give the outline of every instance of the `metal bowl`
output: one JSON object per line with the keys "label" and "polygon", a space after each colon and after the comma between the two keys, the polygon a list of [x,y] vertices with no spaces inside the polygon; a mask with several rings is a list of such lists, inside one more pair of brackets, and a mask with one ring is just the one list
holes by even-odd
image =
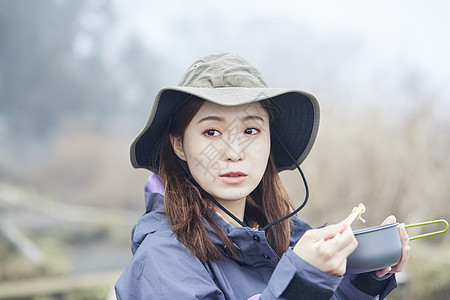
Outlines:
{"label": "metal bowl", "polygon": [[358,246],[354,251],[347,259],[347,265],[346,274],[357,274],[379,270],[397,264],[401,258],[402,246],[398,227],[399,223],[392,223],[394,224],[389,224],[372,227],[354,231],[354,235],[358,242]]}

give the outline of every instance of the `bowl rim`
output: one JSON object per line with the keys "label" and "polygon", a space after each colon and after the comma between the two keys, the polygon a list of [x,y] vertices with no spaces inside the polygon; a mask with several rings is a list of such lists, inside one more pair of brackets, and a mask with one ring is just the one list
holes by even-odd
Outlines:
{"label": "bowl rim", "polygon": [[400,224],[398,223],[392,223],[390,224],[378,225],[376,226],[360,229],[353,231],[353,234],[356,235],[372,232],[382,230],[387,228],[396,227]]}

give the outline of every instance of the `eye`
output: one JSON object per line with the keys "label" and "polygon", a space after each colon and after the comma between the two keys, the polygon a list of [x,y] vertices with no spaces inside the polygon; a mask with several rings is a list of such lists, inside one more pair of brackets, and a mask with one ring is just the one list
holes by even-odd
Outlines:
{"label": "eye", "polygon": [[209,129],[205,131],[204,132],[203,134],[210,137],[215,137],[220,135],[220,132],[217,130],[213,129]]}
{"label": "eye", "polygon": [[254,135],[259,133],[261,131],[255,128],[247,128],[244,132],[245,134]]}

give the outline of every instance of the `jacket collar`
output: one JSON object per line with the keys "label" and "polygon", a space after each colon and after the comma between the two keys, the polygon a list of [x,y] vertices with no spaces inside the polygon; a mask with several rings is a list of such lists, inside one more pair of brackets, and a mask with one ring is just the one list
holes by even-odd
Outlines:
{"label": "jacket collar", "polygon": [[[264,231],[252,229],[248,227],[238,227],[230,223],[226,222],[211,209],[209,213],[212,220],[218,224],[229,238],[234,242],[241,254],[238,263],[253,266],[275,266],[280,258],[269,245],[266,239]],[[148,233],[159,231],[172,230],[170,225],[164,214],[164,199],[161,194],[148,192],[145,194],[146,212],[134,227],[132,231],[132,249],[134,253]],[[300,238],[304,231],[311,228],[297,217],[291,218],[291,246]],[[225,256],[232,257],[224,244],[208,223],[205,220],[205,225],[214,243],[223,250]]]}

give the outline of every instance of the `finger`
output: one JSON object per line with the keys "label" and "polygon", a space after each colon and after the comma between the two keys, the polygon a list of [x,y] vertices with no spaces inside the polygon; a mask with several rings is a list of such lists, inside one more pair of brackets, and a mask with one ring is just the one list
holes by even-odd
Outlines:
{"label": "finger", "polygon": [[348,228],[344,231],[340,235],[339,239],[335,240],[331,240],[331,242],[334,242],[339,248],[339,254],[343,256],[346,259],[356,248],[358,244],[357,240],[356,239],[350,226],[348,226]]}
{"label": "finger", "polygon": [[336,259],[339,260],[345,260],[354,250],[357,246],[357,241],[349,225],[343,232],[336,234],[340,236],[336,240],[335,238],[329,239],[322,244],[327,247],[329,250],[333,252]]}
{"label": "finger", "polygon": [[384,221],[383,221],[381,225],[385,225],[388,224],[396,223],[396,217],[393,215],[388,216]]}
{"label": "finger", "polygon": [[399,226],[399,230],[402,242],[402,254],[401,259],[398,264],[396,264],[393,268],[393,272],[401,272],[405,266],[409,258],[410,250],[410,246],[408,245],[409,239],[406,230],[403,226]]}
{"label": "finger", "polygon": [[322,240],[327,240],[344,231],[348,228],[349,228],[349,225],[343,221],[342,222],[335,224],[322,228],[319,229],[311,230],[315,237],[319,240],[324,239]]}
{"label": "finger", "polygon": [[396,264],[396,265],[392,267],[391,273],[397,273],[402,272],[409,258],[410,248],[410,246],[405,246],[402,251],[402,256],[400,262]]}
{"label": "finger", "polygon": [[399,229],[399,232],[402,244],[403,247],[407,245],[408,245],[409,241],[409,237],[404,226],[405,225],[400,225],[398,229]]}
{"label": "finger", "polygon": [[410,248],[408,244],[409,243],[409,239],[408,235],[404,226],[399,226],[399,232],[401,240],[402,246],[402,256],[400,262],[394,267],[395,271],[400,272],[404,267],[406,263],[409,258]]}
{"label": "finger", "polygon": [[392,267],[391,273],[396,273],[401,272],[404,268],[409,258],[410,248],[409,244],[408,246],[409,239],[408,235],[404,226],[399,226],[399,232],[402,244],[402,255],[400,260],[396,265]]}
{"label": "finger", "polygon": [[382,269],[375,272],[375,273],[378,277],[382,277],[389,273],[391,271],[391,267],[387,267],[387,268]]}
{"label": "finger", "polygon": [[339,238],[337,242],[335,242],[331,239],[326,240],[319,248],[314,251],[319,258],[320,256],[322,270],[333,275],[337,276],[341,276],[345,273],[346,267],[346,260],[348,256],[353,251],[357,244],[356,240],[355,238],[353,243],[353,237],[349,240],[347,234],[345,234]]}

